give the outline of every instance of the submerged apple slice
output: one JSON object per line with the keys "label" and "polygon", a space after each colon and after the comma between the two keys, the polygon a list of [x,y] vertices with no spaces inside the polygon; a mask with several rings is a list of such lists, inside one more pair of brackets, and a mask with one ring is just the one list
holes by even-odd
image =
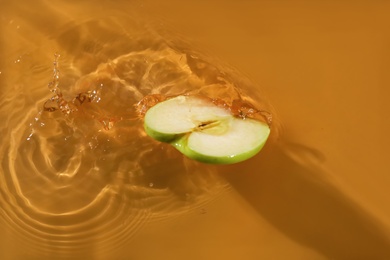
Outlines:
{"label": "submerged apple slice", "polygon": [[145,115],[144,127],[147,134],[156,140],[169,143],[189,158],[208,163],[223,164],[227,164],[236,163],[248,159],[258,153],[264,145],[270,133],[270,129],[268,125],[262,122],[250,118],[243,119],[234,117],[231,113],[223,108],[217,106],[208,100],[195,96],[179,96],[159,103],[149,109]]}

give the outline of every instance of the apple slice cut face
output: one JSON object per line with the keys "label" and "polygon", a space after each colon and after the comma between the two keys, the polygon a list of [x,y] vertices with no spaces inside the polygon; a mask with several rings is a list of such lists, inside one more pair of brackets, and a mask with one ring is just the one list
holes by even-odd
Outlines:
{"label": "apple slice cut face", "polygon": [[169,143],[181,152],[188,157],[202,162],[220,164],[227,164],[239,162],[248,159],[258,153],[264,145],[269,135],[270,131],[269,126],[262,122],[250,118],[243,119],[234,117],[228,110],[217,106],[210,101],[196,96],[179,96],[159,103],[149,109],[145,115],[144,126],[147,134],[156,140]]}
{"label": "apple slice cut face", "polygon": [[144,126],[147,134],[157,140],[164,142],[168,142],[176,138],[176,137],[193,131],[206,122],[210,122],[232,117],[230,113],[224,109],[216,106],[212,103],[202,98],[191,96],[177,96],[179,97],[172,98],[157,104],[148,110],[144,119],[145,122]]}
{"label": "apple slice cut face", "polygon": [[270,130],[267,124],[251,119],[233,118],[229,122],[228,130],[222,134],[211,134],[200,131],[194,132],[188,137],[187,144],[187,149],[191,150],[193,154],[192,157],[196,157],[197,160],[201,160],[205,162],[222,164],[235,163],[248,159],[258,153],[264,145],[269,135]]}

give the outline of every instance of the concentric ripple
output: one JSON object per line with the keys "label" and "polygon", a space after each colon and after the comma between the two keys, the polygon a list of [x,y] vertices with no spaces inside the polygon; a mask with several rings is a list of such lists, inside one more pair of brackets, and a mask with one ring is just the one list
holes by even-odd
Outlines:
{"label": "concentric ripple", "polygon": [[[166,41],[161,35],[135,26],[124,33],[117,20],[106,19],[103,21],[90,21],[76,26],[66,27],[58,33],[56,40],[61,54],[67,58],[55,58],[54,77],[43,68],[30,71],[20,80],[8,81],[8,91],[1,95],[1,117],[4,123],[1,132],[2,138],[0,158],[1,165],[0,186],[1,225],[23,246],[25,255],[61,258],[86,256],[92,253],[100,256],[107,255],[127,244],[136,231],[149,221],[155,221],[179,215],[200,207],[228,189],[228,185],[219,175],[219,168],[189,160],[168,145],[158,143],[147,136],[143,131],[142,120],[137,112],[137,103],[148,95],[160,95],[201,94],[220,99],[230,104],[235,100],[254,103],[246,94],[249,87],[230,69],[222,69],[209,62],[198,53],[191,51],[181,42]],[[44,48],[32,55],[24,69],[35,68],[36,56],[44,52]],[[266,104],[255,103],[267,121],[271,118],[265,113],[269,108]],[[72,42],[72,48],[63,41],[73,35],[80,35],[77,41]],[[119,43],[105,44],[105,40],[116,38]],[[46,80],[49,85],[39,85]],[[39,76],[41,81],[33,82]],[[97,40],[92,41],[92,33]]]}

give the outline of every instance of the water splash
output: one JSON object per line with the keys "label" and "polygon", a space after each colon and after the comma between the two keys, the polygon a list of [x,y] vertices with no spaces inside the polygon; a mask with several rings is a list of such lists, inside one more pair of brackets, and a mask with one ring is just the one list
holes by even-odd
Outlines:
{"label": "water splash", "polygon": [[[2,144],[0,158],[2,174],[0,178],[0,222],[4,228],[9,230],[31,255],[63,257],[85,256],[90,250],[109,253],[126,244],[143,225],[150,221],[157,221],[203,208],[205,204],[228,190],[227,182],[219,176],[218,166],[204,165],[186,158],[168,145],[157,143],[144,133],[142,116],[148,108],[168,97],[185,94],[206,96],[223,106],[228,106],[236,116],[262,118],[263,111],[267,111],[267,104],[252,101],[242,90],[242,83],[231,79],[235,77],[200,56],[153,33],[147,34],[143,28],[130,34],[119,33],[115,35],[124,46],[110,45],[100,49],[98,53],[85,53],[82,42],[96,37],[84,33],[99,29],[111,38],[116,28],[108,19],[105,22],[89,22],[69,29],[66,33],[80,33],[85,39],[75,47],[78,51],[71,60],[62,60],[58,53],[54,57],[51,80],[35,103],[27,106],[20,105],[21,101],[10,92],[3,100],[1,114],[7,123],[1,130],[4,138],[10,142]],[[87,70],[82,66],[92,67],[93,63],[97,65],[87,73],[81,73],[75,81],[68,80],[71,69],[76,68],[78,72]],[[17,114],[6,114],[7,110]],[[23,62],[28,67],[28,59]],[[8,119],[16,115],[16,120]]]}

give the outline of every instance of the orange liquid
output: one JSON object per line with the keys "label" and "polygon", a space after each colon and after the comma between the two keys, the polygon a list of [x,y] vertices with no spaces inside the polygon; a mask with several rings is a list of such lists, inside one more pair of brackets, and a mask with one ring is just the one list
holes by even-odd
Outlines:
{"label": "orange liquid", "polygon": [[[37,1],[33,4],[25,1],[3,3],[0,23],[2,35],[0,50],[0,117],[3,123],[0,159],[0,259],[386,259],[390,258],[390,211],[388,190],[390,169],[387,163],[390,125],[386,119],[389,108],[387,85],[389,5],[378,1],[368,3],[293,1],[150,1],[132,3],[127,1],[103,2],[80,1],[76,3]],[[189,160],[169,146],[154,141],[144,133],[135,105],[147,95],[158,94],[169,96],[189,93],[206,95],[232,104],[234,100],[244,101],[272,115],[272,134],[264,150],[251,160],[231,166],[206,165]],[[251,80],[221,60],[231,64],[250,76]],[[53,62],[56,52],[59,56],[53,78]]]}

